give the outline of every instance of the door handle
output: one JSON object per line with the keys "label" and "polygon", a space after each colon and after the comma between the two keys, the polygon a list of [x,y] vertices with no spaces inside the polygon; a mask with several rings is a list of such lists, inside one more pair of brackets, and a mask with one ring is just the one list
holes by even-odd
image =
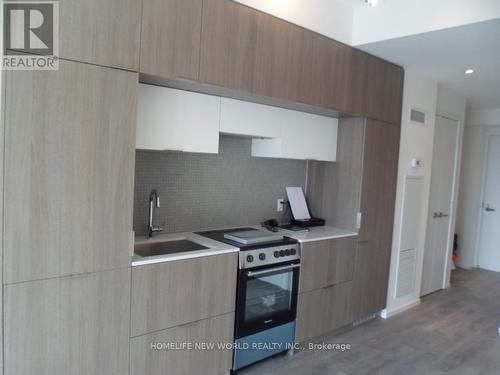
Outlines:
{"label": "door handle", "polygon": [[433,218],[440,218],[449,217],[449,214],[445,214],[442,212],[438,212],[440,213],[435,212],[433,215]]}
{"label": "door handle", "polygon": [[293,265],[288,265],[286,266],[273,268],[260,271],[247,271],[246,273],[248,277],[262,275],[272,273],[278,271],[283,271],[291,269],[299,268],[301,264],[291,264]]}
{"label": "door handle", "polygon": [[487,204],[485,208],[485,211],[490,212],[495,212],[496,210],[495,208],[491,208],[489,204]]}

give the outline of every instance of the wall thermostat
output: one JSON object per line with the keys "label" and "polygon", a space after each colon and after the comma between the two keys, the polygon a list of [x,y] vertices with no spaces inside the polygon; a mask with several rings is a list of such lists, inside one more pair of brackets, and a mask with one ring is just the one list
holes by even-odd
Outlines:
{"label": "wall thermostat", "polygon": [[411,161],[411,166],[414,168],[421,167],[423,162],[422,161],[422,160],[415,158],[414,157]]}

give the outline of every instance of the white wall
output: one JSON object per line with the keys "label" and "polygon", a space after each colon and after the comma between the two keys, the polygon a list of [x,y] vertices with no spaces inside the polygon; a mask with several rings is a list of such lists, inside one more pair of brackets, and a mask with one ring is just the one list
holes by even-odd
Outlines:
{"label": "white wall", "polygon": [[298,25],[342,42],[346,44],[351,44],[352,34],[353,9],[348,5],[336,0],[238,0],[235,1],[260,10]]}
{"label": "white wall", "polygon": [[[396,200],[395,217],[387,307],[381,314],[384,318],[414,305],[419,302],[420,282],[423,259],[422,255],[426,229],[425,218],[427,217],[429,194],[435,120],[437,101],[438,85],[434,82],[418,76],[406,70],[404,84],[400,150]],[[427,127],[415,125],[409,122],[409,112],[411,106],[426,112],[428,120]],[[404,271],[400,273],[400,260],[406,259],[406,255],[411,248],[415,252],[410,264],[404,264]],[[406,183],[414,180],[414,178],[420,178],[421,185],[417,187],[412,187],[411,192],[414,198],[405,195],[405,190],[410,191],[409,184],[406,188]],[[418,168],[411,168],[411,158],[418,158],[424,163]],[[403,283],[408,286],[404,289],[408,292],[398,296],[398,283],[401,287]],[[416,198],[419,202],[411,201]]]}
{"label": "white wall", "polygon": [[[419,303],[423,261],[429,203],[435,122],[437,114],[458,120],[463,128],[465,117],[466,99],[458,94],[430,80],[421,77],[410,71],[406,71],[404,86],[401,137],[393,241],[387,307],[380,315],[387,317],[411,307]],[[428,122],[426,126],[413,125],[409,120],[409,113],[411,106],[427,113]],[[418,158],[424,163],[418,168],[411,167],[411,158]],[[459,187],[455,186],[455,196]],[[452,217],[456,216],[456,208]]]}
{"label": "white wall", "polygon": [[352,41],[352,45],[360,45],[383,40],[391,39],[474,23],[494,19],[500,17],[500,1],[496,0],[407,0],[381,0],[378,6],[373,8],[365,7],[356,8],[354,12]]}
{"label": "white wall", "polygon": [[477,250],[479,222],[479,217],[481,210],[481,198],[483,178],[483,172],[485,161],[486,132],[490,129],[495,128],[500,128],[500,109],[489,109],[485,110],[474,110],[468,111],[466,122],[464,140],[464,147],[462,159],[462,170],[458,208],[457,226],[456,231],[459,237],[459,246],[458,253],[459,255],[458,266],[466,269],[477,266],[476,254]]}

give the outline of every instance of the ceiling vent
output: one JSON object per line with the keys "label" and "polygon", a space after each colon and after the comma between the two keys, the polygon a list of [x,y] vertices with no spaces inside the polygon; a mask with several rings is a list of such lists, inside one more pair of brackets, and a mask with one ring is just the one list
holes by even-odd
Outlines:
{"label": "ceiling vent", "polygon": [[410,122],[414,124],[422,126],[426,126],[427,122],[427,116],[425,111],[422,111],[411,107],[410,112]]}

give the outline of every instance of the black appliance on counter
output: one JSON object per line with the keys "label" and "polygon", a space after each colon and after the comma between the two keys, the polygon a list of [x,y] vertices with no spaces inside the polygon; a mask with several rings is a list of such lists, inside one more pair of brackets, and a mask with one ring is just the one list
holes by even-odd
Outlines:
{"label": "black appliance on counter", "polygon": [[[237,237],[239,232],[245,232],[243,237],[248,237],[248,232],[259,230],[252,228],[235,228],[231,229],[201,232],[197,234],[240,248],[238,267],[238,278],[236,302],[235,341],[235,348],[233,356],[233,370],[237,370],[271,356],[292,349],[294,343],[300,263],[300,254],[298,242],[294,239],[280,235],[274,240],[246,245],[225,237],[229,233],[231,238]],[[264,239],[269,237],[269,232],[260,231]],[[257,232],[251,237],[259,237]]]}

